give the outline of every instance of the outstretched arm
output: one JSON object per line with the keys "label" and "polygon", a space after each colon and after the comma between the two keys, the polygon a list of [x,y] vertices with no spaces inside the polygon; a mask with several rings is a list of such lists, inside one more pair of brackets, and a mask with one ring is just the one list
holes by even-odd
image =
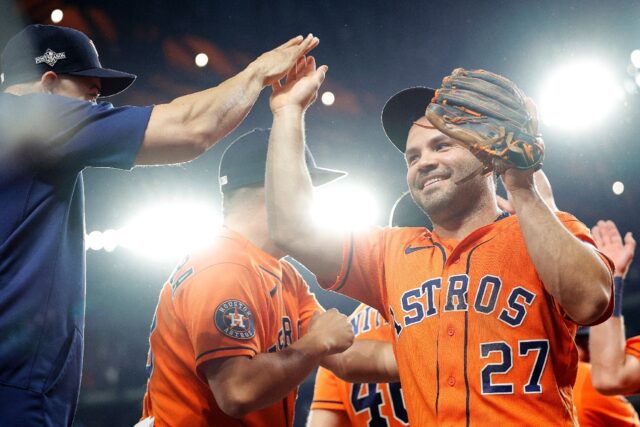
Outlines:
{"label": "outstretched arm", "polygon": [[152,112],[142,145],[136,160],[137,165],[178,163],[194,159],[232,131],[248,114],[263,88],[282,78],[298,59],[317,45],[319,40],[311,35],[305,38],[299,36],[276,48],[263,54],[237,75],[210,89],[177,98],[169,103],[155,106]]}
{"label": "outstretched arm", "polygon": [[631,233],[627,233],[623,240],[615,224],[611,221],[598,221],[597,225],[593,227],[592,233],[597,244],[601,251],[612,259],[615,265],[614,282],[616,300],[613,315],[605,322],[590,329],[590,357],[592,365],[592,381],[595,388],[603,394],[621,394],[637,392],[640,388],[640,361],[636,358],[625,353],[626,342],[625,337],[624,319],[621,313],[623,282],[634,255],[636,243]]}
{"label": "outstretched arm", "polygon": [[280,352],[268,353],[260,353],[253,358],[243,357],[234,357],[214,360],[206,364],[203,370],[218,404],[224,413],[232,417],[239,418],[249,413],[268,406],[282,399],[303,381],[318,365],[324,356],[343,351],[353,343],[354,336],[351,325],[346,316],[333,309],[315,316],[310,322],[307,334],[291,345]]}
{"label": "outstretched arm", "polygon": [[266,180],[266,194],[270,234],[273,241],[286,252],[291,255],[306,266],[321,279],[331,281],[336,278],[341,264],[343,239],[341,235],[330,233],[317,227],[312,219],[310,209],[313,197],[312,183],[304,159],[304,113],[317,97],[317,92],[324,79],[328,67],[324,66],[317,69],[313,57],[308,57],[298,62],[297,66],[289,74],[285,83],[276,82],[273,86],[273,92],[270,103],[273,114],[273,121],[268,150]]}

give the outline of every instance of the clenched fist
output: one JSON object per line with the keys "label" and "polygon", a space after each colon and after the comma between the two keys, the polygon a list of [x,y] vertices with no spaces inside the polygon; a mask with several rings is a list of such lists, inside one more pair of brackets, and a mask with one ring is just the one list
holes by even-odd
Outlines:
{"label": "clenched fist", "polygon": [[307,332],[307,336],[317,342],[324,350],[325,355],[328,355],[342,352],[351,346],[354,340],[354,334],[351,324],[346,316],[338,311],[334,307],[323,313],[316,313],[309,323]]}

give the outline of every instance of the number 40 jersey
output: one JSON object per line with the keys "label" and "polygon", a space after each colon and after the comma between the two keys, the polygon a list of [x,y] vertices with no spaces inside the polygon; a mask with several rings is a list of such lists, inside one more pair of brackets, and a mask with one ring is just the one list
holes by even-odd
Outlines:
{"label": "number 40 jersey", "polygon": [[[354,384],[346,382],[340,379],[327,369],[320,367],[316,379],[313,401],[311,407],[312,411],[318,409],[344,412],[348,418],[352,427],[396,427],[408,425],[408,418],[404,403],[402,391],[400,383],[360,384]],[[390,324],[375,310],[361,303],[350,316],[350,320],[357,339],[378,340],[392,342],[393,338],[393,330]]]}

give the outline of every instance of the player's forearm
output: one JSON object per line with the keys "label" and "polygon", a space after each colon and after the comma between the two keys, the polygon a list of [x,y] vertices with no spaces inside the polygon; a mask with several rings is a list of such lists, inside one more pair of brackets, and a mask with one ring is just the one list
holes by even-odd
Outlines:
{"label": "player's forearm", "polygon": [[304,111],[297,107],[289,107],[275,111],[269,143],[265,184],[270,237],[275,244],[302,263],[320,278],[327,280],[335,279],[342,262],[342,246],[343,238],[341,234],[319,229],[311,217],[311,208],[313,201],[313,187],[305,161],[304,152]]}
{"label": "player's forearm", "polygon": [[200,92],[175,99],[171,104],[182,110],[183,126],[190,128],[201,134],[204,144],[209,147],[232,131],[246,116],[256,101],[264,86],[263,77],[251,63],[247,68],[235,76],[225,81],[216,87]]}
{"label": "player's forearm", "polygon": [[305,162],[304,147],[304,111],[298,107],[288,107],[275,111],[270,135],[267,161],[266,184],[267,204],[270,234],[275,243],[288,252],[296,248],[296,244],[305,238],[305,234],[309,232],[311,219],[310,208],[313,198],[313,193],[311,179]]}
{"label": "player's forearm", "polygon": [[237,364],[234,375],[226,377],[229,379],[221,394],[225,397],[216,398],[222,410],[232,417],[240,418],[252,412],[271,405],[283,399],[309,375],[318,365],[321,358],[325,353],[326,349],[320,346],[317,341],[303,337],[287,348],[279,352],[269,353],[260,353],[253,358],[244,360],[241,366]]}
{"label": "player's forearm", "polygon": [[580,324],[588,324],[598,319],[607,309],[611,295],[611,277],[609,271],[594,249],[579,240],[568,231],[534,190],[512,193],[513,203],[518,216],[529,255],[546,289],[556,300],[573,320]]}
{"label": "player's forearm", "polygon": [[215,87],[199,92],[179,97],[167,104],[161,104],[154,107],[142,147],[135,164],[153,164],[176,163],[192,160],[212,146],[238,126],[250,111],[264,86],[263,78],[253,66],[249,65],[245,70]]}
{"label": "player's forearm", "polygon": [[367,340],[357,340],[350,348],[341,353],[325,357],[321,360],[321,365],[330,370],[344,381],[356,383],[370,383],[393,382],[399,381],[399,375],[395,358],[391,344],[383,341]]}
{"label": "player's forearm", "polygon": [[600,392],[608,395],[636,393],[640,386],[640,362],[632,356],[626,354],[626,338],[623,316],[613,316],[606,321],[599,325],[591,327],[589,336],[590,360],[592,367],[592,381],[595,388]]}

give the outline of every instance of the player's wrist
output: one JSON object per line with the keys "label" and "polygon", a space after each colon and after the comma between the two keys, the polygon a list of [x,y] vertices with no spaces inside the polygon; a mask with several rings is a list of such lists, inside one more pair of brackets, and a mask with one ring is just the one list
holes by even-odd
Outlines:
{"label": "player's wrist", "polygon": [[261,57],[258,57],[245,68],[242,73],[243,73],[252,81],[258,83],[262,87],[266,87],[269,83],[269,75],[267,71],[266,67],[264,67],[261,61]]}
{"label": "player's wrist", "polygon": [[614,294],[613,296],[614,300],[614,305],[612,315],[614,317],[621,317],[622,315],[623,290],[624,286],[624,277],[615,275],[614,278],[614,289],[613,287]]}
{"label": "player's wrist", "polygon": [[323,336],[311,332],[304,336],[296,342],[295,346],[298,347],[297,350],[302,351],[307,357],[311,357],[320,359],[325,356],[331,354],[331,347],[326,341]]}
{"label": "player's wrist", "polygon": [[539,204],[544,204],[544,203],[540,195],[535,188],[525,188],[511,189],[509,190],[510,196],[510,200],[517,214],[521,213],[526,208],[535,206]]}
{"label": "player's wrist", "polygon": [[275,117],[283,119],[292,118],[299,118],[303,117],[306,110],[306,108],[296,103],[290,103],[292,104],[287,104],[276,107],[272,107],[272,112]]}

